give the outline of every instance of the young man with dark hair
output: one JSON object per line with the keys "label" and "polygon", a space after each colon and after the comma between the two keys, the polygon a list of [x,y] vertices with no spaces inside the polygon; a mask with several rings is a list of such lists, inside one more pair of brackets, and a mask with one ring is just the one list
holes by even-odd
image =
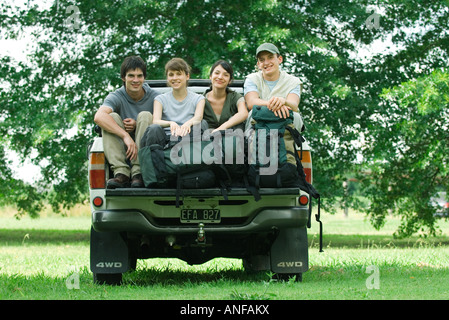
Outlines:
{"label": "young man with dark hair", "polygon": [[124,80],[122,79],[125,79],[128,71],[131,70],[141,69],[143,76],[144,80],[146,78],[147,72],[146,63],[139,57],[135,56],[126,57],[122,64],[120,70],[120,75],[124,85],[126,84]]}
{"label": "young man with dark hair", "polygon": [[154,99],[159,93],[151,88],[144,82],[146,75],[146,64],[140,57],[134,56],[126,57],[122,64],[120,73],[123,83],[122,87],[113,92],[109,93],[101,107],[97,111],[94,119],[95,123],[101,127],[102,131],[104,151],[106,158],[110,164],[115,176],[107,181],[107,188],[122,188],[130,186],[134,188],[144,187],[140,170],[140,166],[138,158],[138,152],[140,141],[146,129],[152,122],[153,105]]}

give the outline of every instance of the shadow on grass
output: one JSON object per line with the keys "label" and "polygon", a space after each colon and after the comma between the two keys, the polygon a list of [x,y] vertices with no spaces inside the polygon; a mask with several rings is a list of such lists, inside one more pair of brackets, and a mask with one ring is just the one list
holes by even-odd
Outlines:
{"label": "shadow on grass", "polygon": [[[444,236],[440,237],[423,238],[416,236],[403,239],[396,239],[392,236],[388,235],[357,235],[323,234],[323,246],[324,250],[327,248],[361,248],[359,249],[368,248],[413,248],[427,246],[449,246],[449,237]],[[309,248],[313,249],[319,247],[319,239],[315,236],[309,235],[308,242],[309,240]]]}
{"label": "shadow on grass", "polygon": [[163,270],[156,268],[147,268],[143,269],[138,269],[135,271],[125,273],[123,277],[123,283],[135,286],[145,286],[160,285],[165,286],[178,285],[193,286],[201,284],[214,283],[220,282],[224,284],[234,282],[258,282],[267,281],[270,279],[269,275],[266,271],[254,272],[247,272],[243,269],[234,269],[211,271],[195,271],[173,270],[167,269]]}
{"label": "shadow on grass", "polygon": [[[199,299],[206,300],[237,299],[241,300],[300,299],[351,299],[412,300],[416,299],[447,300],[448,268],[440,268],[425,266],[406,267],[395,264],[386,264],[380,267],[380,290],[368,290],[365,283],[369,275],[357,266],[342,266],[314,268],[308,271],[302,284],[285,283],[281,284],[270,282],[265,273],[247,274],[242,270],[232,270],[212,271],[208,273],[148,269],[125,273],[123,286],[93,285],[92,274],[85,268],[79,271],[79,290],[71,289],[67,286],[68,275],[51,276],[42,274],[32,275],[0,275],[0,300],[62,300],[66,299],[99,300],[105,299],[112,300],[147,299],[166,300]],[[257,282],[251,286],[248,282]]]}
{"label": "shadow on grass", "polygon": [[[241,268],[217,270],[199,271],[166,269],[154,268],[149,268],[139,269],[135,271],[125,273],[123,276],[123,286],[149,287],[154,286],[173,287],[182,286],[187,288],[201,286],[207,288],[208,284],[215,285],[219,285],[225,288],[231,288],[236,284],[240,285],[244,284],[257,283],[261,285],[272,283],[283,283],[290,285],[297,282],[292,279],[281,281],[272,279],[273,274],[268,271],[248,272]],[[339,283],[346,281],[352,282],[357,281],[363,285],[370,274],[366,274],[366,265],[355,263],[351,264],[344,263],[333,265],[322,265],[310,266],[309,270],[303,274],[303,278],[301,283],[318,285],[320,284]],[[402,281],[425,281],[447,281],[449,268],[439,265],[434,265],[421,262],[414,264],[403,265],[395,262],[383,262],[378,266],[385,284],[389,278],[392,282],[399,278]]]}
{"label": "shadow on grass", "polygon": [[[329,248],[393,248],[397,247],[404,248],[409,248],[425,246],[445,246],[449,245],[449,237],[445,236],[427,238],[413,237],[402,239],[396,239],[392,236],[388,235],[357,235],[323,234],[323,245],[324,249]],[[0,245],[12,246],[24,244],[43,244],[54,244],[83,243],[88,244],[90,240],[90,231],[86,230],[69,230],[41,229],[37,230],[33,229],[0,229]],[[310,250],[318,249],[319,244],[319,240],[316,235],[308,234],[308,241]]]}
{"label": "shadow on grass", "polygon": [[89,231],[81,230],[53,230],[15,229],[0,229],[0,243],[3,247],[9,245],[14,246],[24,244],[42,245],[49,244],[87,243],[88,244],[90,239],[90,235]]}

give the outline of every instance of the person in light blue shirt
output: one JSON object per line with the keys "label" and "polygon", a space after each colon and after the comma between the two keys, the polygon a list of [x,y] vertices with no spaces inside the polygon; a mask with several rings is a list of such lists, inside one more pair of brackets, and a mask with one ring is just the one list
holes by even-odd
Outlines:
{"label": "person in light blue shirt", "polygon": [[188,89],[188,81],[190,78],[190,66],[182,58],[175,58],[166,63],[165,70],[168,84],[171,88],[170,91],[158,96],[154,103],[153,120],[153,124],[158,125],[162,127],[167,128],[171,135],[182,137],[190,133],[192,126],[202,122],[205,101],[203,96],[195,93]]}
{"label": "person in light blue shirt", "polygon": [[[144,135],[146,145],[159,144],[163,147],[169,142],[178,140],[185,136],[190,134],[193,126],[200,125],[202,130],[207,129],[207,122],[203,121],[203,116],[205,101],[204,96],[198,94],[188,89],[188,81],[190,78],[190,67],[187,62],[180,58],[173,58],[165,65],[165,71],[168,85],[171,90],[157,96],[154,101],[153,112],[153,123],[147,129]],[[179,139],[172,139],[177,137]]]}

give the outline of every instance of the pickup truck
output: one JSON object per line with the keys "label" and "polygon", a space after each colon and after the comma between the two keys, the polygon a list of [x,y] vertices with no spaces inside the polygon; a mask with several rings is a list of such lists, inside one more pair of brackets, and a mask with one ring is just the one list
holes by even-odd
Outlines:
{"label": "pickup truck", "polygon": [[[298,188],[259,188],[260,199],[256,201],[254,196],[245,188],[231,188],[224,197],[220,188],[194,189],[182,189],[182,199],[177,201],[175,189],[132,188],[114,189],[106,189],[106,182],[112,174],[104,154],[100,129],[88,148],[88,173],[92,219],[90,242],[90,266],[95,284],[121,284],[122,274],[136,268],[137,259],[162,258],[178,258],[190,264],[201,264],[215,258],[222,257],[242,259],[245,270],[257,271],[268,270],[282,280],[295,276],[297,281],[302,281],[302,274],[308,270],[308,249],[307,230],[310,226],[312,207],[312,199],[308,193]],[[307,181],[312,184],[312,165],[310,149],[306,141],[302,147],[302,161]],[[209,80],[192,80],[188,81],[190,89],[202,94],[209,85]],[[162,92],[168,90],[165,80],[146,80],[151,87]],[[230,88],[242,93],[243,80],[234,80]],[[320,224],[320,240],[322,227],[318,212],[316,219]]]}

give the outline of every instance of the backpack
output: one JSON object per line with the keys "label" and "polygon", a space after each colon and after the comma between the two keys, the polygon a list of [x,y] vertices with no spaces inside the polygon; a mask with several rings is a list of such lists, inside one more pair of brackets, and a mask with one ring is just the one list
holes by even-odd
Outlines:
{"label": "backpack", "polygon": [[[193,141],[192,135],[181,138],[175,141],[171,141],[165,133],[155,127],[149,126],[142,137],[140,148],[138,153],[142,176],[145,187],[150,188],[176,188],[176,202],[178,207],[182,189],[209,188],[219,185],[226,175],[226,171],[222,169],[220,165],[213,165],[216,161],[212,141]],[[227,200],[227,194],[222,187],[222,192]]]}
{"label": "backpack", "polygon": [[[254,131],[251,137],[250,148],[248,175],[249,183],[258,189],[262,187],[269,188],[297,187],[317,198],[318,194],[314,188],[306,181],[305,176],[304,169],[301,162],[302,144],[305,140],[293,124],[293,112],[291,111],[286,119],[277,117],[272,111],[265,107],[255,106],[252,112],[252,118],[254,119],[253,128]],[[298,146],[301,150],[296,150]]]}
{"label": "backpack", "polygon": [[296,151],[295,145],[302,147],[303,139],[300,134],[293,126],[293,113],[290,111],[288,118],[278,118],[272,111],[265,107],[255,106],[252,113],[252,117],[255,121],[253,127],[254,131],[250,145],[248,177],[250,184],[257,188],[264,187],[299,187],[299,182],[298,163],[300,160]]}
{"label": "backpack", "polygon": [[223,179],[227,187],[231,188],[234,187],[243,187],[247,185],[246,180],[247,182],[246,175],[248,170],[247,147],[247,140],[245,137],[243,130],[239,129],[233,130],[221,130],[219,138],[221,138],[221,166],[224,171],[226,171],[227,179]]}
{"label": "backpack", "polygon": [[[248,172],[248,178],[250,183],[253,187],[252,191],[255,196],[256,201],[261,198],[257,191],[261,187],[281,188],[282,187],[297,187],[306,192],[318,201],[318,212],[315,216],[316,220],[320,225],[320,252],[322,252],[322,223],[320,219],[320,195],[312,185],[306,181],[306,176],[301,162],[302,154],[302,143],[305,141],[298,130],[293,126],[293,112],[290,111],[289,116],[284,119],[278,117],[266,107],[253,106],[252,117],[255,121],[253,124],[253,133],[250,137],[250,155],[248,155],[250,162]],[[309,205],[309,212],[308,227],[310,227],[311,214],[312,210],[312,203],[310,200]],[[271,162],[275,163],[274,168],[270,168]],[[268,155],[269,161],[265,163]],[[298,153],[297,145],[300,149]]]}

